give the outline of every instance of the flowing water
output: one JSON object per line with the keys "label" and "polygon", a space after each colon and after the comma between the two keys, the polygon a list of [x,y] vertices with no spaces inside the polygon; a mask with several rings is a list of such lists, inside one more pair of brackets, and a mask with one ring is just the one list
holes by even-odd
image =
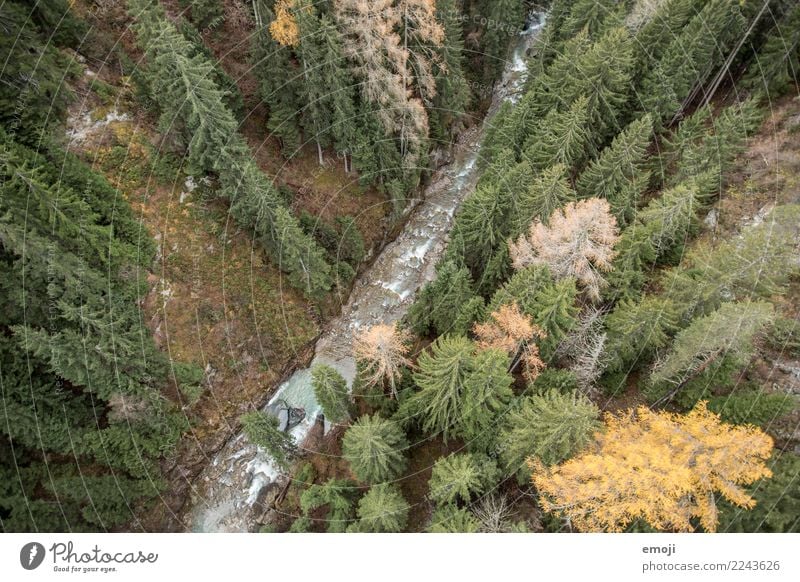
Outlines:
{"label": "flowing water", "polygon": [[[301,448],[321,411],[312,390],[310,367],[322,363],[333,366],[351,383],[355,373],[355,363],[351,354],[353,332],[363,326],[397,321],[405,315],[420,288],[435,277],[435,267],[445,247],[456,210],[475,185],[478,178],[477,162],[483,127],[463,133],[455,147],[453,161],[435,172],[421,199],[412,212],[401,234],[383,250],[368,270],[360,276],[339,316],[330,322],[317,342],[311,366],[297,371],[277,389],[265,409],[286,423],[286,408],[303,409],[306,416],[289,431]],[[190,520],[193,531],[250,531],[263,511],[260,501],[268,488],[275,488],[285,482],[286,476],[281,474],[268,454],[247,441],[245,434],[241,433],[228,442],[199,477]],[[492,102],[483,125],[487,125],[503,101],[516,101],[522,89],[527,71],[525,54],[543,23],[543,16],[534,14],[517,40],[501,81],[494,90]]]}

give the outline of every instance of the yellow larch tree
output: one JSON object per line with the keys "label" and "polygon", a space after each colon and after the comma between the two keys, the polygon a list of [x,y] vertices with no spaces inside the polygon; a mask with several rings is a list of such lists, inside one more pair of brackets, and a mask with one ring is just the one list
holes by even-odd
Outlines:
{"label": "yellow larch tree", "polygon": [[299,28],[295,17],[292,12],[294,5],[294,0],[278,0],[275,4],[275,19],[269,26],[269,30],[270,34],[275,41],[284,46],[297,46],[299,42]]}
{"label": "yellow larch tree", "polygon": [[543,339],[547,336],[545,331],[531,321],[529,316],[521,312],[516,302],[511,302],[500,306],[496,311],[492,312],[486,322],[476,323],[473,328],[478,349],[497,349],[508,353],[511,357],[511,370],[515,369],[519,362],[523,362],[525,378],[532,383],[545,366],[539,355],[539,349],[534,340]]}
{"label": "yellow larch tree", "polygon": [[684,532],[693,531],[697,522],[706,531],[715,531],[718,523],[717,499],[721,496],[738,507],[750,510],[756,503],[741,486],[772,475],[764,462],[771,455],[773,440],[757,427],[728,425],[721,422],[719,416],[708,410],[705,402],[701,402],[686,415],[652,410],[642,407],[605,417],[605,431],[596,433],[594,445],[578,456],[559,465],[547,467],[537,459],[529,459],[533,482],[539,492],[542,509],[563,517],[577,530],[591,532],[621,532],[636,519],[642,519],[658,530]]}

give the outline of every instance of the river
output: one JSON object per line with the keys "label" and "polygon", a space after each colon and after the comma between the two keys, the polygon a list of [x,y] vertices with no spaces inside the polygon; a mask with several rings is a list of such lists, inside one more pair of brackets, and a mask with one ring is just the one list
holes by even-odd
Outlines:
{"label": "river", "polygon": [[[473,189],[479,176],[477,164],[483,132],[502,103],[519,98],[526,76],[526,53],[544,22],[543,15],[533,14],[517,39],[501,80],[494,88],[491,105],[482,124],[463,133],[455,144],[452,162],[437,170],[412,211],[401,234],[383,250],[370,267],[359,277],[340,315],[331,321],[317,341],[311,366],[295,372],[289,379],[278,387],[266,406],[265,411],[278,415],[287,407],[304,409],[306,418],[289,431],[301,448],[321,411],[312,391],[310,367],[320,363],[330,364],[351,383],[355,372],[355,363],[351,354],[353,332],[363,326],[397,321],[405,315],[419,290],[435,277],[435,267],[444,250],[458,206]],[[268,488],[275,490],[287,479],[275,466],[271,458],[240,433],[229,441],[217,454],[196,480],[189,518],[191,531],[212,532],[252,531],[263,509],[260,502]]]}

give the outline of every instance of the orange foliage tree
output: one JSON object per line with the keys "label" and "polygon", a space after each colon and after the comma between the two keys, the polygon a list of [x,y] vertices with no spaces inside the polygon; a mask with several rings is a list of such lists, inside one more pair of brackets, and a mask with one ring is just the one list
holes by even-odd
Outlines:
{"label": "orange foliage tree", "polygon": [[595,434],[595,447],[557,466],[546,467],[538,459],[529,459],[533,482],[538,489],[543,510],[565,517],[577,530],[619,532],[639,518],[660,530],[684,532],[693,531],[695,519],[707,531],[715,531],[718,523],[717,493],[739,508],[751,509],[756,503],[741,486],[772,475],[764,462],[771,454],[773,443],[770,437],[755,426],[736,426],[721,423],[719,416],[707,410],[705,402],[701,402],[687,415],[652,411],[645,407],[606,417],[606,431]]}
{"label": "orange foliage tree", "polygon": [[498,349],[511,355],[511,371],[515,369],[519,362],[523,362],[525,375],[528,382],[533,382],[545,365],[540,357],[538,346],[534,343],[536,339],[543,339],[548,335],[525,314],[521,312],[516,302],[501,305],[496,311],[491,313],[488,322],[476,323],[473,328],[478,349]]}
{"label": "orange foliage tree", "polygon": [[388,380],[391,387],[392,395],[396,396],[396,380],[402,376],[402,368],[411,364],[407,357],[411,335],[407,330],[401,330],[394,324],[379,324],[370,327],[364,328],[354,337],[353,347],[355,359],[361,364],[362,379],[369,387]]}

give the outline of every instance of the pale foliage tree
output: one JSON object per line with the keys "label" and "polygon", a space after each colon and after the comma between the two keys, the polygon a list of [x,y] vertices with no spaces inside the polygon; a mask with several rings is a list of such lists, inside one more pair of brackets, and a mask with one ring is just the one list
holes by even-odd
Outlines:
{"label": "pale foliage tree", "polygon": [[396,397],[396,381],[402,376],[402,368],[411,365],[411,361],[407,358],[411,334],[406,330],[399,329],[396,324],[380,324],[364,328],[358,332],[354,338],[353,348],[355,357],[362,365],[363,380],[368,386],[373,386],[384,381],[388,381],[391,387],[392,395]]}
{"label": "pale foliage tree", "polygon": [[520,311],[519,307],[515,301],[500,306],[496,311],[492,312],[486,322],[476,323],[472,329],[476,337],[476,345],[480,350],[495,349],[508,353],[511,357],[511,368],[512,372],[521,361],[524,366],[524,373],[528,382],[533,382],[545,365],[539,354],[539,349],[536,340],[546,338],[546,332],[532,322],[531,318]]}
{"label": "pale foliage tree", "polygon": [[[399,134],[404,161],[407,167],[411,167],[416,163],[423,148],[423,143],[428,134],[428,117],[421,100],[413,95],[410,86],[413,75],[410,60],[411,53],[408,44],[410,31],[401,35],[398,30],[408,30],[412,23],[416,25],[415,31],[420,40],[437,40],[441,44],[442,38],[424,15],[428,13],[419,0],[398,5],[392,0],[335,0],[334,5],[334,15],[342,32],[345,56],[354,64],[354,73],[361,82],[361,90],[366,100],[377,105],[377,114],[386,131]],[[414,57],[415,69],[419,71],[421,86],[433,89],[433,80],[427,78],[426,71],[430,72],[430,63],[420,54]],[[427,65],[420,70],[421,62]]]}
{"label": "pale foliage tree", "polygon": [[531,224],[528,234],[520,236],[516,242],[508,241],[514,269],[520,270],[532,265],[546,264],[555,278],[574,277],[591,300],[599,300],[601,289],[606,283],[601,273],[612,270],[612,261],[616,254],[613,248],[619,239],[616,218],[611,214],[608,202],[595,197],[577,202],[570,202],[562,209],[556,210],[545,224],[537,219]]}

